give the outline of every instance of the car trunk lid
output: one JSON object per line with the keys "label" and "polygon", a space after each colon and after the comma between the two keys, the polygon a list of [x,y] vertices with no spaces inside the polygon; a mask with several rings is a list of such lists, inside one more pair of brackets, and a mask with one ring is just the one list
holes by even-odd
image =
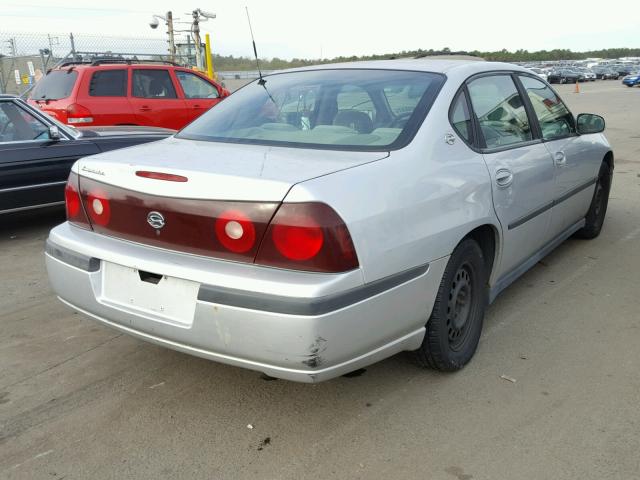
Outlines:
{"label": "car trunk lid", "polygon": [[[362,152],[304,149],[221,143],[178,139],[173,137],[161,141],[134,147],[130,149],[109,152],[83,159],[78,164],[78,173],[94,180],[136,192],[175,198],[220,200],[281,202],[293,184],[387,157],[389,152]],[[187,178],[186,182],[163,181],[137,176],[138,170],[179,175]]]}

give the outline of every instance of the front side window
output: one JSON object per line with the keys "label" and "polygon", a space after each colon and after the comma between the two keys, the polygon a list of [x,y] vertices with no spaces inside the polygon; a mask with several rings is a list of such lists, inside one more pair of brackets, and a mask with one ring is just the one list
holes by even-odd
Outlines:
{"label": "front side window", "polygon": [[127,82],[127,70],[102,70],[100,71],[95,71],[92,75],[89,86],[89,95],[97,97],[103,96],[110,97],[122,97],[126,96]]}
{"label": "front side window", "polygon": [[472,143],[472,130],[470,113],[468,107],[466,95],[464,91],[461,91],[456,97],[452,105],[451,110],[450,119],[453,126],[457,133],[468,143]]}
{"label": "front side window", "polygon": [[488,149],[504,147],[533,140],[530,125],[523,101],[510,75],[493,75],[479,78],[472,81],[468,84],[470,99],[481,131]]}
{"label": "front side window", "polygon": [[572,135],[576,133],[575,122],[573,116],[565,105],[549,86],[539,80],[526,76],[520,76],[520,80],[530,100],[541,129],[543,140],[551,140]]}
{"label": "front side window", "polygon": [[219,93],[215,86],[204,80],[195,74],[183,71],[175,71],[176,75],[184,92],[186,98],[190,99],[209,98],[211,99],[219,97]]}
{"label": "front side window", "polygon": [[49,139],[48,127],[42,122],[14,104],[10,102],[2,102],[0,105],[0,143],[25,141],[44,140]]}
{"label": "front side window", "polygon": [[[182,138],[226,142],[362,150],[383,150],[389,147],[398,148],[412,137],[422,121],[443,80],[443,76],[435,73],[385,70],[340,69],[336,70],[314,70],[276,74],[265,77],[265,83],[255,82],[239,90],[184,129],[178,136]],[[396,93],[402,97],[397,101],[391,99]]]}
{"label": "front side window", "polygon": [[173,99],[177,98],[176,92],[174,87],[168,70],[160,69],[138,69],[133,71],[133,97],[156,99]]}

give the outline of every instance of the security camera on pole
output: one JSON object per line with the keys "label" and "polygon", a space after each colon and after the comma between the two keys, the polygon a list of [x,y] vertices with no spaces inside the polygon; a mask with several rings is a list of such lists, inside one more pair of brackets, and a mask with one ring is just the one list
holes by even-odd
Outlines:
{"label": "security camera on pole", "polygon": [[173,17],[172,12],[168,11],[165,16],[159,15],[152,15],[152,19],[149,24],[152,29],[156,29],[159,25],[158,19],[164,21],[167,27],[167,32],[169,39],[169,53],[171,62],[175,61],[176,50],[174,38]]}

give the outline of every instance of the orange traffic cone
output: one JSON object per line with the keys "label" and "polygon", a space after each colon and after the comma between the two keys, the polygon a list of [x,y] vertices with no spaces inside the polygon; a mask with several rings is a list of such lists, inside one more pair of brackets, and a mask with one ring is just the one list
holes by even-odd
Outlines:
{"label": "orange traffic cone", "polygon": [[578,93],[579,95],[580,91],[579,82],[576,80],[574,93]]}

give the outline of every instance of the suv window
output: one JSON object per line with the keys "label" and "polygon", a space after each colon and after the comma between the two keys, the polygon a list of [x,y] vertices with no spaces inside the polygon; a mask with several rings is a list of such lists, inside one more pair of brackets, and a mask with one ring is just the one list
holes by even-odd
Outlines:
{"label": "suv window", "polygon": [[47,99],[52,100],[56,100],[68,97],[72,91],[78,76],[77,72],[73,70],[54,70],[41,79],[36,85],[33,90],[30,97],[35,100]]}
{"label": "suv window", "polygon": [[137,69],[133,71],[133,96],[141,98],[164,99],[173,99],[177,98],[176,92],[170,77],[168,70],[160,69]]}
{"label": "suv window", "polygon": [[127,70],[103,70],[101,71],[95,71],[92,75],[89,86],[89,96],[122,97],[126,96],[127,82]]}
{"label": "suv window", "polygon": [[549,86],[539,80],[526,76],[520,76],[520,80],[528,95],[541,128],[543,139],[550,140],[565,137],[574,134],[576,130],[573,116],[565,105]]}
{"label": "suv window", "polygon": [[472,143],[472,133],[471,118],[468,106],[466,94],[463,90],[456,97],[452,105],[451,112],[451,116],[450,120],[456,132],[468,143]]}
{"label": "suv window", "polygon": [[10,102],[2,102],[0,105],[0,142],[9,142],[39,140],[49,139],[48,127],[42,122],[28,113]]}
{"label": "suv window", "polygon": [[203,98],[219,98],[219,93],[215,86],[204,80],[195,74],[183,71],[175,71],[177,77],[184,92],[186,98],[192,99]]}
{"label": "suv window", "polygon": [[533,138],[528,117],[522,100],[512,79],[509,75],[496,75],[478,78],[468,84],[468,89],[473,108],[486,143],[486,148],[497,148],[529,141]]}

